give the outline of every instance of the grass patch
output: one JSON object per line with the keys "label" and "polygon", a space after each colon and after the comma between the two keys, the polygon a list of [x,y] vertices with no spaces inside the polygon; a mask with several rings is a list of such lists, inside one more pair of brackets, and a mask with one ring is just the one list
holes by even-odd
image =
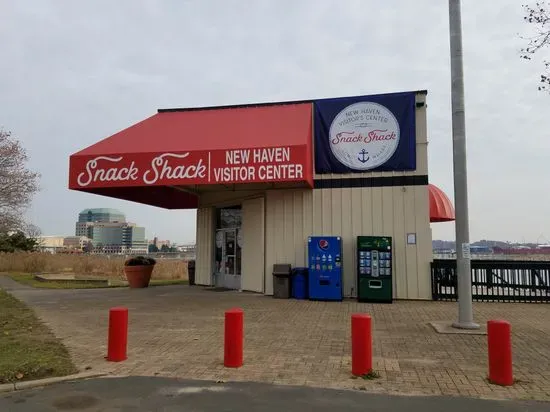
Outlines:
{"label": "grass patch", "polygon": [[[104,288],[127,287],[127,284],[120,280],[111,280],[110,285],[93,282],[88,282],[84,280],[64,281],[41,281],[34,278],[34,275],[25,273],[12,273],[8,275],[14,280],[22,284],[36,288],[45,289],[91,289]],[[152,279],[149,286],[180,285],[188,284],[188,280],[176,279]]]}
{"label": "grass patch", "polygon": [[0,384],[21,381],[68,375],[78,372],[71,360],[68,351],[44,324],[40,322],[32,310],[0,288]]}
{"label": "grass patch", "polygon": [[14,274],[8,274],[11,278],[19,283],[36,288],[49,289],[75,289],[94,288],[98,288],[117,287],[92,282],[80,281],[41,281],[34,278],[34,275],[25,273],[18,273]]}

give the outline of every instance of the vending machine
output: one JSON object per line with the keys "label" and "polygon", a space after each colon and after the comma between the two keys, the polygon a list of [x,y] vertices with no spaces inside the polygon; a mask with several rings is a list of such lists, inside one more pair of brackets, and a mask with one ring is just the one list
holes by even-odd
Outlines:
{"label": "vending machine", "polygon": [[343,297],[342,288],[342,242],[340,237],[332,236],[312,236],[308,238],[308,281],[309,299],[314,300],[332,300],[341,301]]}
{"label": "vending machine", "polygon": [[393,272],[392,255],[392,237],[358,236],[357,241],[357,285],[358,301],[363,302],[370,302],[391,303],[393,299],[392,272]]}

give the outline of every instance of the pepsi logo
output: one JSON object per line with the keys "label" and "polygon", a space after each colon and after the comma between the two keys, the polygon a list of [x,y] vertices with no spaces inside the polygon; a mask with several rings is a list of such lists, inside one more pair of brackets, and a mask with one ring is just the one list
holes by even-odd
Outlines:
{"label": "pepsi logo", "polygon": [[323,250],[324,250],[328,249],[329,245],[329,244],[328,240],[324,239],[320,239],[318,243],[319,243],[319,248]]}

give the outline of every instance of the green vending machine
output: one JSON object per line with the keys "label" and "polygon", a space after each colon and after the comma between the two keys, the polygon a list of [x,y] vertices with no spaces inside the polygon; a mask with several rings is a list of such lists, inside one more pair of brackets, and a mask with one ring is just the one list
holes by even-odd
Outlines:
{"label": "green vending machine", "polygon": [[392,237],[364,236],[357,236],[357,281],[358,301],[365,302],[392,303],[393,298],[392,275]]}

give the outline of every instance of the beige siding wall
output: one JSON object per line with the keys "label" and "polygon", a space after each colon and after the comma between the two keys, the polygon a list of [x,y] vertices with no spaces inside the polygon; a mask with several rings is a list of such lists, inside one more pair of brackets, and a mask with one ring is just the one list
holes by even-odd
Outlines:
{"label": "beige siding wall", "polygon": [[242,290],[259,292],[263,292],[264,288],[264,265],[265,247],[264,243],[265,239],[264,222],[265,211],[264,210],[264,197],[242,201],[242,223],[243,239],[241,277],[241,286]]}
{"label": "beige siding wall", "polygon": [[[266,197],[266,240],[265,293],[273,294],[271,272],[273,263],[290,263],[294,266],[304,266],[306,262],[306,244],[308,235],[338,235],[343,238],[344,278],[344,296],[356,296],[356,237],[360,235],[379,235],[392,236],[394,244],[394,297],[405,299],[431,299],[430,273],[429,266],[432,252],[429,219],[428,186],[400,186],[392,187],[326,189],[267,192]],[[417,167],[415,171],[315,175],[315,179],[340,179],[345,178],[413,175],[428,175],[426,104],[416,108],[416,151]],[[407,245],[407,233],[416,233],[416,245]],[[425,103],[426,94],[417,94],[416,103]]]}
{"label": "beige siding wall", "polygon": [[[345,296],[356,296],[356,237],[360,235],[377,235],[392,236],[394,244],[394,297],[402,299],[431,299],[429,260],[431,255],[431,241],[428,212],[428,186],[410,186],[408,187],[396,187],[283,191],[272,191],[267,193],[266,202],[266,294],[273,294],[273,286],[271,275],[273,263],[289,263],[295,266],[305,266],[307,237],[311,235],[341,236],[343,240],[343,284]],[[416,233],[417,245],[406,245],[407,233]]]}
{"label": "beige siding wall", "polygon": [[214,209],[211,207],[202,207],[197,210],[196,227],[197,225],[196,242],[196,283],[202,285],[212,285],[213,259],[214,235]]}
{"label": "beige siding wall", "polygon": [[[356,237],[360,235],[377,235],[392,236],[394,244],[394,297],[404,299],[431,299],[429,264],[432,252],[429,219],[428,186],[400,186],[393,187],[325,189],[305,190],[273,190],[265,192],[265,203],[257,197],[263,195],[263,191],[237,192],[215,192],[201,195],[200,206],[197,216],[197,283],[211,284],[214,226],[213,207],[243,203],[243,289],[273,294],[272,268],[274,263],[289,263],[295,266],[305,266],[307,237],[311,235],[338,235],[343,238],[344,280],[344,296],[356,296]],[[369,173],[342,175],[316,175],[315,179],[415,175],[428,175],[427,148],[426,105],[416,109],[417,155],[417,170],[409,172]],[[407,245],[407,233],[416,233],[416,245]],[[418,94],[416,102],[425,102],[425,95]]]}

